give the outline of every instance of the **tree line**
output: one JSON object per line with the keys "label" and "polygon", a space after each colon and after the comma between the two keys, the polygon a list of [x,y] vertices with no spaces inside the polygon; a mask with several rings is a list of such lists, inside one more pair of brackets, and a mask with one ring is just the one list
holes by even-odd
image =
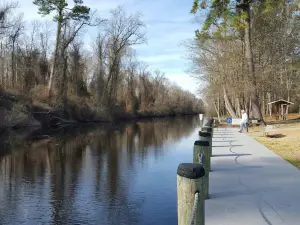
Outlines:
{"label": "tree line", "polygon": [[[103,18],[94,10],[85,5],[82,0],[34,0],[33,3],[41,17],[53,18],[53,21],[24,21],[21,14],[16,13],[17,3],[8,2],[0,6],[0,85],[1,91],[25,95],[31,98],[34,104],[47,108],[62,107],[72,104],[78,107],[87,107],[107,117],[117,113],[121,114],[125,113],[144,116],[155,115],[169,115],[194,113],[203,110],[202,101],[198,99],[191,93],[184,90],[166,78],[165,73],[158,69],[153,70],[144,62],[139,59],[134,47],[143,44],[147,44],[146,31],[146,26],[142,19],[140,12],[129,14],[120,6],[111,10],[109,18]],[[91,45],[93,51],[87,50],[84,35],[92,27],[97,30],[98,35]]]}
{"label": "tree line", "polygon": [[[189,69],[190,74],[204,82],[201,90],[206,101],[210,112],[218,116],[229,115],[234,118],[238,117],[242,108],[247,110],[250,116],[263,119],[273,109],[266,103],[280,99],[291,101],[295,104],[287,108],[287,112],[297,112],[300,101],[300,66],[299,55],[300,37],[299,2],[295,0],[290,1],[282,0],[238,0],[218,1],[195,0],[191,12],[195,14],[197,18],[204,16],[205,20],[201,29],[196,31],[196,38],[185,43],[191,65]],[[206,9],[207,15],[202,14]]]}

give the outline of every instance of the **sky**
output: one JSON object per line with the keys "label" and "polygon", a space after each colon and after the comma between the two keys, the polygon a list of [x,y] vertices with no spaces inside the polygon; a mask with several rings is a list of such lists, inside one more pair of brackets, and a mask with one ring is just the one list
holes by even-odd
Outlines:
{"label": "sky", "polygon": [[[197,91],[199,84],[197,80],[191,77],[186,72],[189,66],[189,62],[185,58],[186,53],[185,49],[181,44],[183,41],[194,37],[194,32],[201,25],[192,22],[194,16],[189,13],[192,6],[192,0],[135,0],[84,0],[85,5],[92,9],[96,9],[99,15],[105,18],[109,17],[109,11],[120,5],[123,6],[128,13],[134,13],[139,12],[143,14],[142,19],[146,26],[147,32],[147,44],[140,45],[135,47],[139,59],[147,63],[151,69],[160,69],[167,77],[185,90],[187,90],[198,96]],[[32,0],[19,0],[19,6],[18,11],[24,13],[24,20],[28,21],[32,20],[41,19],[36,6],[32,4]],[[89,44],[91,39],[98,34],[92,29],[88,29],[85,35],[86,42]],[[51,20],[51,15],[44,19]],[[73,1],[69,0],[70,4]]]}

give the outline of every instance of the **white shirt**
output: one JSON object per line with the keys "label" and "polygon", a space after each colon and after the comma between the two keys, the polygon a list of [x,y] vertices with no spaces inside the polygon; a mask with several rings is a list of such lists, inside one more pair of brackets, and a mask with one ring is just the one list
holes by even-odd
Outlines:
{"label": "white shirt", "polygon": [[245,111],[242,115],[241,123],[247,123],[248,121],[248,116],[246,112]]}

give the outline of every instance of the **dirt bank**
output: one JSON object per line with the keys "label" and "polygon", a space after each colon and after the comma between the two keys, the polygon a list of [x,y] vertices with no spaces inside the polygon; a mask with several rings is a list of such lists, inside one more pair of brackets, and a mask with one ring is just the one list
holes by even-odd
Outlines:
{"label": "dirt bank", "polygon": [[28,127],[48,129],[48,128],[57,129],[63,126],[75,125],[83,123],[108,123],[115,122],[136,120],[144,118],[157,117],[176,116],[176,112],[164,113],[151,112],[135,113],[128,113],[121,105],[115,105],[114,108],[109,111],[102,111],[92,108],[84,101],[73,103],[70,101],[62,106],[62,104],[54,104],[50,105],[35,101],[28,97],[16,94],[5,92],[0,92],[0,125],[1,129],[12,128]]}

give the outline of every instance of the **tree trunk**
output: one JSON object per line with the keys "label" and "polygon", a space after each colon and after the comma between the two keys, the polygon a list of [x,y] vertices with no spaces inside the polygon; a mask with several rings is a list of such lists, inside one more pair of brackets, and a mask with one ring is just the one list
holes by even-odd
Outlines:
{"label": "tree trunk", "polygon": [[237,116],[240,117],[241,117],[241,107],[239,97],[236,97],[237,111]]}
{"label": "tree trunk", "polygon": [[9,63],[7,61],[6,65],[5,76],[6,83],[6,86],[9,86]]}
{"label": "tree trunk", "polygon": [[[271,117],[272,114],[272,105],[270,105],[272,104],[268,104],[268,109],[269,111],[268,112]],[[268,92],[267,94],[268,102],[269,103],[271,102],[271,93]]]}
{"label": "tree trunk", "polygon": [[223,87],[224,95],[224,99],[226,108],[229,113],[233,118],[237,118],[236,114],[232,105],[228,97],[227,92],[225,87]]}
{"label": "tree trunk", "polygon": [[54,74],[55,72],[57,59],[58,55],[59,45],[61,33],[62,25],[61,21],[59,21],[58,20],[57,25],[56,42],[54,54],[53,65],[52,63],[51,71],[49,79],[48,88],[48,94],[50,97],[52,93]]}
{"label": "tree trunk", "polygon": [[1,83],[2,87],[5,87],[5,69],[4,67],[5,63],[5,59],[3,49],[3,44],[1,40]]}
{"label": "tree trunk", "polygon": [[[290,101],[290,91],[292,86],[292,82],[289,78],[289,74],[287,71],[287,82],[286,80],[287,88],[287,101]],[[287,105],[286,108],[286,116],[289,112],[289,105]]]}
{"label": "tree trunk", "polygon": [[250,100],[248,96],[244,95],[245,110],[246,111],[248,116],[250,116]]}
{"label": "tree trunk", "polygon": [[12,76],[11,80],[12,78],[12,85],[13,89],[15,86],[16,74],[15,70],[16,72],[15,67],[15,40],[13,40],[12,45],[11,60],[11,64]]}
{"label": "tree trunk", "polygon": [[[288,115],[289,111],[289,105],[287,105],[286,108],[286,115]],[[288,97],[287,101],[290,101],[290,94],[288,89]]]}
{"label": "tree trunk", "polygon": [[214,99],[213,100],[214,107],[217,114],[218,119],[219,123],[221,121],[220,118],[220,110],[219,99],[219,95],[217,99],[217,105]]}
{"label": "tree trunk", "polygon": [[67,74],[68,60],[68,56],[65,56],[64,52],[63,55],[62,59],[64,60],[63,67],[63,74],[61,83],[60,96],[58,97],[61,97],[63,101],[64,106],[66,106],[67,102],[67,91],[68,87]]}
{"label": "tree trunk", "polygon": [[264,117],[265,115],[265,111],[266,113],[265,107],[265,103],[266,105],[265,100],[265,95],[263,90],[261,97],[262,95],[262,105],[261,109],[263,113]]}
{"label": "tree trunk", "polygon": [[251,41],[251,29],[250,24],[251,26],[250,17],[250,6],[251,5],[247,4],[246,13],[247,13],[247,17],[244,30],[245,32],[244,36],[245,48],[245,57],[247,61],[248,68],[250,77],[250,82],[249,84],[251,85],[250,90],[250,96],[253,109],[255,110],[259,118],[264,125],[266,125],[261,112],[259,104],[259,100],[257,94],[255,71]]}

